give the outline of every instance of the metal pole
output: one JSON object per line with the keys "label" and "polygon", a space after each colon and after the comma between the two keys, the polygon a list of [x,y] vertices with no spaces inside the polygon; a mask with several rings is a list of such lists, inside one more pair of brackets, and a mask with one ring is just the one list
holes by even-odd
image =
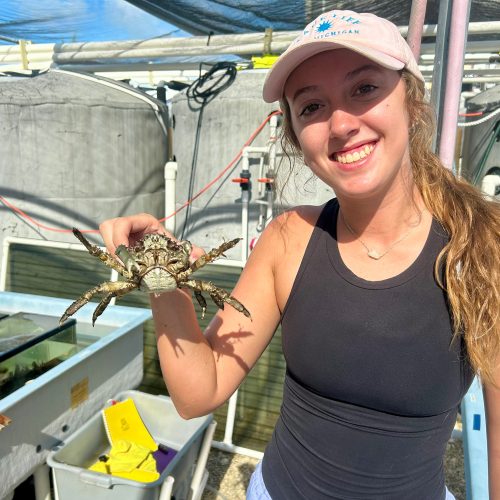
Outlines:
{"label": "metal pole", "polygon": [[413,0],[412,2],[410,16],[407,39],[409,45],[417,62],[419,59],[423,28],[426,10],[427,0]]}
{"label": "metal pole", "polygon": [[439,9],[435,49],[434,65],[432,77],[431,102],[435,111],[436,119],[436,133],[433,143],[433,150],[437,153],[437,146],[440,142],[442,122],[442,112],[444,97],[444,89],[447,65],[447,60],[451,14],[451,6],[452,0],[441,0]]}
{"label": "metal pole", "polygon": [[452,9],[450,38],[447,68],[441,132],[439,143],[439,155],[444,165],[451,169],[453,166],[460,98],[462,84],[464,57],[464,53],[467,36],[467,30],[470,8],[470,0],[454,0]]}

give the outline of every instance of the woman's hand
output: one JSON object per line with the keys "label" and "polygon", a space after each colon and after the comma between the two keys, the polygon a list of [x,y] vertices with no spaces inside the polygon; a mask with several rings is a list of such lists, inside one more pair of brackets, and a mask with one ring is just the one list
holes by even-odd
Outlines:
{"label": "woman's hand", "polygon": [[[116,248],[121,244],[127,246],[131,246],[135,244],[148,233],[159,233],[164,234],[175,241],[177,239],[163,227],[159,220],[149,214],[143,213],[135,215],[109,219],[101,223],[99,228],[105,245],[109,253],[115,255]],[[190,258],[192,262],[205,253],[200,247],[193,246]]]}
{"label": "woman's hand", "polygon": [[144,213],[130,216],[109,219],[100,224],[99,228],[105,245],[107,249],[111,254],[115,254],[116,248],[121,244],[127,246],[131,246],[138,242],[145,234],[152,233],[162,233],[173,238],[173,236],[169,234],[155,217],[149,214]]}

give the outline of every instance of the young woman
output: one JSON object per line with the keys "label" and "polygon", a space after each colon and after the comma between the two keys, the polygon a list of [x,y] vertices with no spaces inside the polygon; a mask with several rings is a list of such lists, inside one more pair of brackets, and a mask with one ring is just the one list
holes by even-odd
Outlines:
{"label": "young woman", "polygon": [[[301,157],[314,174],[334,189],[336,198],[321,207],[300,206],[276,218],[266,229],[252,252],[233,294],[251,312],[251,320],[229,307],[218,312],[204,333],[199,328],[190,295],[181,290],[151,298],[163,375],[178,412],[186,418],[210,413],[230,397],[259,358],[281,321],[287,370],[281,414],[263,460],[252,477],[247,497],[278,500],[355,499],[440,500],[453,497],[444,484],[443,455],[456,418],[458,406],[475,373],[479,373],[485,386],[489,438],[491,498],[500,498],[500,374],[498,370],[500,209],[497,203],[486,201],[478,191],[452,175],[431,151],[432,115],[424,99],[423,78],[409,48],[393,24],[374,15],[332,10],[309,24],[269,72],[263,89],[266,102],[280,100],[284,116],[284,147]],[[107,247],[112,253],[119,244],[130,244],[148,232],[164,232],[159,222],[148,214],[105,221],[100,228]]]}

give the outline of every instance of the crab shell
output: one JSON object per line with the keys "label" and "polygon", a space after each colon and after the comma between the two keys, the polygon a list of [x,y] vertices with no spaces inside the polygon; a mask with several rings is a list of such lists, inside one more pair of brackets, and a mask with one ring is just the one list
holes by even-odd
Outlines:
{"label": "crab shell", "polygon": [[137,278],[140,289],[148,293],[158,294],[174,290],[179,287],[175,277],[190,267],[190,255],[192,248],[191,242],[183,241],[178,243],[162,234],[148,234],[134,246],[128,248],[122,247],[117,250],[117,254],[123,261],[132,277]]}

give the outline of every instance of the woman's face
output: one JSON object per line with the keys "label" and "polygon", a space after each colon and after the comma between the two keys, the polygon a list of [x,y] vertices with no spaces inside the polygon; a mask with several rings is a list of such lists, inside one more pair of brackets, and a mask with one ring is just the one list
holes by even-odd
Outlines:
{"label": "woman's face", "polygon": [[411,178],[411,166],[409,158],[408,127],[408,118],[405,106],[405,86],[398,72],[384,68],[356,53],[346,49],[338,49],[317,54],[304,62],[289,76],[285,88],[285,97],[290,107],[292,126],[307,164],[316,175],[333,188],[338,197],[364,199],[400,193],[404,188],[405,180]]}

